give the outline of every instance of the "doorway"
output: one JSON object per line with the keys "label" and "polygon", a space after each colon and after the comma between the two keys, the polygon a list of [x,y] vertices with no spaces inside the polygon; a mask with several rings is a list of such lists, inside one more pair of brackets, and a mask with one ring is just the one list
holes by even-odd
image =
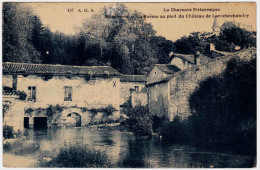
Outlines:
{"label": "doorway", "polygon": [[47,117],[34,117],[34,129],[46,129],[47,127]]}
{"label": "doorway", "polygon": [[29,117],[24,117],[24,128],[28,129],[29,127]]}

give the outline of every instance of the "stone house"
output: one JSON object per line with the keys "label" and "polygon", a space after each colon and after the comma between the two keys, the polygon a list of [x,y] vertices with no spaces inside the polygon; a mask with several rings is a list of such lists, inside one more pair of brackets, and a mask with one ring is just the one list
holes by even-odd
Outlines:
{"label": "stone house", "polygon": [[181,70],[179,68],[173,65],[167,64],[156,64],[153,69],[152,69],[148,75],[147,79],[147,83],[146,85],[148,89],[148,96],[149,110],[152,115],[156,115],[160,117],[164,115],[168,117],[170,117],[168,108],[169,108],[170,93],[170,89],[169,80],[170,80],[174,73],[178,72]]}
{"label": "stone house", "polygon": [[127,106],[131,106],[133,107],[139,104],[143,105],[143,106],[147,104],[147,90],[145,86],[147,81],[147,77],[144,75],[122,75],[120,78],[120,85],[121,83],[120,89],[121,101],[120,105],[122,109],[123,108]]}
{"label": "stone house", "polygon": [[172,53],[172,54],[169,61],[168,60],[168,64],[173,65],[177,67],[181,70],[185,70],[190,68],[194,66],[195,65],[201,65],[206,64],[212,60],[211,58],[202,54],[196,54],[199,56],[193,55],[186,55],[182,54]]}
{"label": "stone house", "polygon": [[24,91],[27,95],[24,108],[24,126],[36,127],[56,125],[58,126],[67,123],[71,123],[77,126],[82,126],[95,121],[99,121],[104,119],[104,117],[111,119],[119,119],[120,99],[120,73],[109,66],[80,66],[58,65],[35,64],[19,63],[3,63],[3,76],[2,80],[3,86],[9,87],[16,91]]}

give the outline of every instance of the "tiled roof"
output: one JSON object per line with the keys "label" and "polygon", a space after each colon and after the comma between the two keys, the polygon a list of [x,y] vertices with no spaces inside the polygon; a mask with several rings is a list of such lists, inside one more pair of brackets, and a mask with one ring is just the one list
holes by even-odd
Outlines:
{"label": "tiled roof", "polygon": [[167,74],[172,74],[179,71],[181,70],[177,67],[173,65],[163,64],[156,64],[155,66],[157,67],[162,71]]}
{"label": "tiled roof", "polygon": [[147,81],[147,77],[144,75],[123,75],[120,77],[120,81],[123,82],[146,82]]}
{"label": "tiled roof", "polygon": [[81,66],[61,65],[40,64],[16,63],[11,63],[5,62],[7,63],[3,63],[3,73],[10,74],[46,74],[63,75],[72,74],[81,75],[102,76],[119,76],[122,74],[120,73],[114,69],[108,66]]}
{"label": "tiled roof", "polygon": [[[187,61],[192,64],[194,64],[194,55],[187,55],[174,53],[171,57],[169,61],[169,64],[173,58],[176,57],[180,58]],[[201,64],[205,64],[209,63],[212,59],[202,54],[200,54],[200,62]]]}

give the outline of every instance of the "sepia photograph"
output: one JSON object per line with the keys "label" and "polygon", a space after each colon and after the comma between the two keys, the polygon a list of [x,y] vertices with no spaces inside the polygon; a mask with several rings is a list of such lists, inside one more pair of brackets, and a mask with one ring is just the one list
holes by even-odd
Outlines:
{"label": "sepia photograph", "polygon": [[257,25],[256,20],[256,2],[80,2],[2,2],[2,154],[2,167],[7,168],[253,168],[257,167],[256,56]]}

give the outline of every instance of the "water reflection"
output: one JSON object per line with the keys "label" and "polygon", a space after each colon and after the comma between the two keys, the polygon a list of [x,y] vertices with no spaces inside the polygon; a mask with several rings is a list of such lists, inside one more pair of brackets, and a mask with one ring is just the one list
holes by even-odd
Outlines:
{"label": "water reflection", "polygon": [[207,150],[204,150],[192,147],[177,145],[171,145],[163,143],[158,138],[138,138],[126,132],[116,131],[91,131],[90,129],[80,128],[62,128],[58,129],[36,130],[29,129],[27,138],[31,139],[40,144],[40,152],[51,152],[64,145],[64,142],[68,143],[77,141],[83,144],[86,144],[93,148],[98,149],[107,153],[114,163],[119,163],[119,167],[153,167],[178,168],[201,167],[252,167],[254,164],[254,158],[252,157],[232,154],[211,152]]}

